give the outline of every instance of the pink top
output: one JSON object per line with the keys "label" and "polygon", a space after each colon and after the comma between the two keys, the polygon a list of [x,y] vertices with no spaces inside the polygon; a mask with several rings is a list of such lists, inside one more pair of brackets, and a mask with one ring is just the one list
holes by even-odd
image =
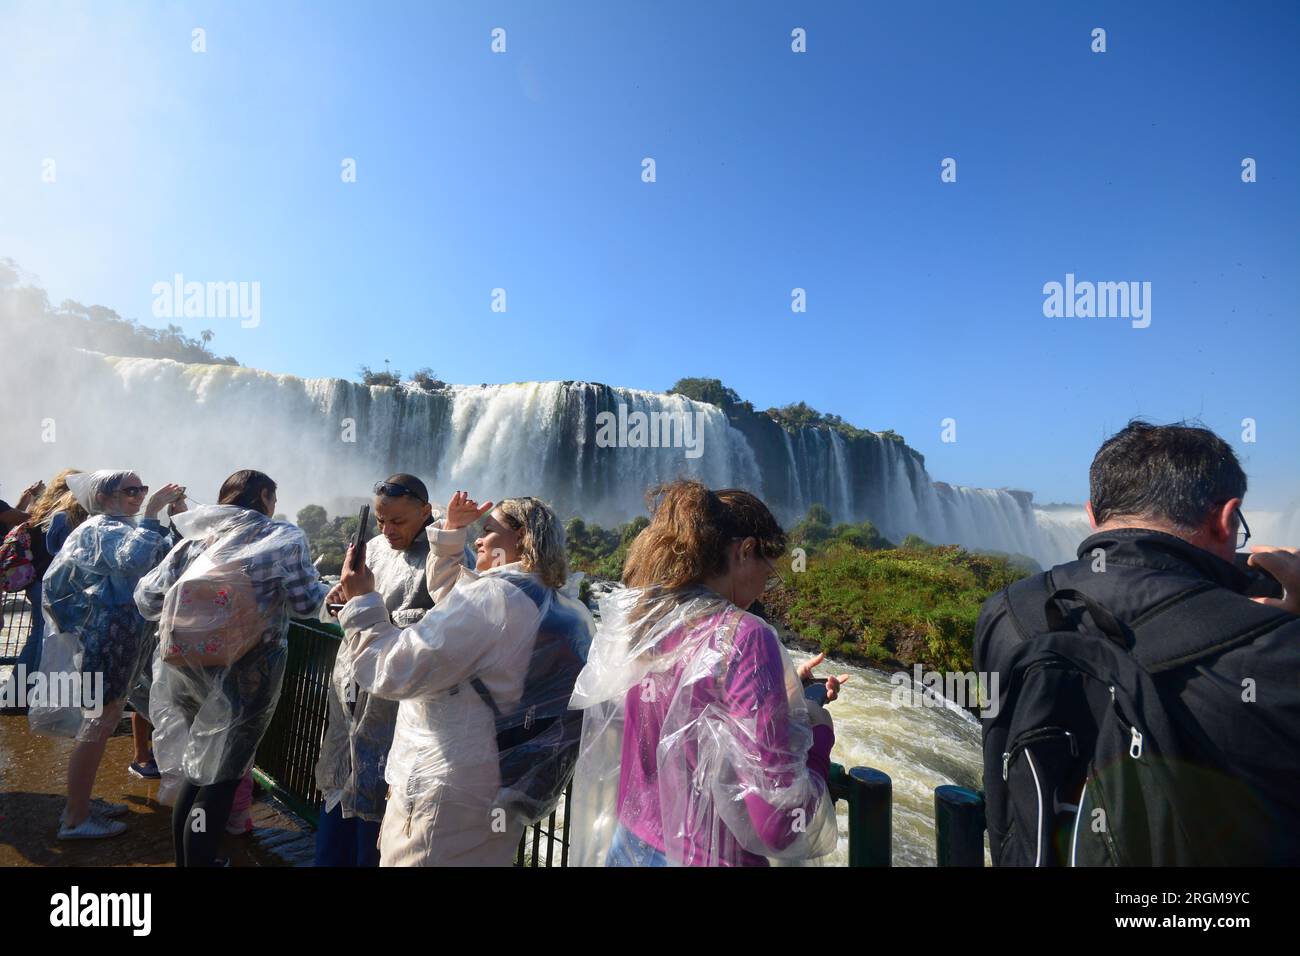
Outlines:
{"label": "pink top", "polygon": [[[723,683],[698,679],[691,689],[690,720],[694,720],[710,703],[737,718],[744,725],[756,728],[757,763],[764,768],[790,766],[790,719],[784,663],[778,639],[767,623],[745,612],[736,628]],[[653,675],[653,694],[638,685],[627,693],[618,801],[618,819],[633,834],[662,852],[665,848],[656,761],[666,711],[677,695],[684,663],[667,672]],[[712,850],[687,834],[685,865],[702,865],[710,862],[730,866],[768,866],[766,857],[744,850],[718,819],[717,845]],[[759,837],[776,852],[797,838],[791,807],[775,808],[757,795],[746,796],[746,807]],[[834,735],[830,726],[813,727],[813,742],[801,771],[818,774],[823,784],[828,780]],[[715,615],[665,637],[661,646],[665,653],[678,645],[689,633],[698,634],[700,627],[717,628],[723,615]],[[795,774],[788,770],[774,772],[765,785],[781,789],[795,785]],[[804,815],[810,820],[826,787],[812,787]],[[694,742],[683,741],[689,766],[695,767]],[[709,646],[717,647],[719,637],[713,637]]]}

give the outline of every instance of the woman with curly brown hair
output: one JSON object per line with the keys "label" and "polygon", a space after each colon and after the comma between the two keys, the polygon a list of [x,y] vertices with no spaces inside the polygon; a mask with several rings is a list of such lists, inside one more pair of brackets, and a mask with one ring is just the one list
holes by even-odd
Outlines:
{"label": "woman with curly brown hair", "polygon": [[[770,860],[797,861],[826,855],[836,846],[836,824],[827,784],[834,726],[819,701],[806,699],[801,679],[811,679],[811,662],[796,670],[770,624],[746,610],[764,590],[785,547],[785,535],[767,507],[756,496],[739,489],[710,490],[696,481],[680,480],[651,491],[652,520],[633,543],[624,566],[624,587],[602,599],[600,631],[576,687],[571,705],[586,711],[568,832],[575,834],[575,859],[581,865],[640,866],[767,866]],[[827,680],[824,699],[833,699],[844,676]]]}

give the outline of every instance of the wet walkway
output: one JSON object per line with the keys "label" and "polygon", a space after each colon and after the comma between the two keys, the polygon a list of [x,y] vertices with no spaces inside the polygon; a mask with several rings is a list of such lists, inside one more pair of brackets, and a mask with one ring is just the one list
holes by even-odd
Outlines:
{"label": "wet walkway", "polygon": [[[174,866],[170,823],[172,810],[155,802],[160,782],[137,779],[126,771],[133,754],[129,720],[124,719],[119,731],[108,743],[92,795],[130,806],[127,833],[106,840],[61,842],[54,839],[65,800],[66,768],[73,741],[30,734],[25,715],[0,714],[0,866]],[[247,836],[226,836],[224,851],[231,857],[231,866],[310,866],[313,857],[314,831],[279,802],[259,791],[251,808],[255,830]]]}

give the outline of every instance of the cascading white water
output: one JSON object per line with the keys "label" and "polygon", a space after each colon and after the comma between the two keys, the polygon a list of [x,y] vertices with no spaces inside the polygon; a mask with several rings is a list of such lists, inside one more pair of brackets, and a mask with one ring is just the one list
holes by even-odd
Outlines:
{"label": "cascading white water", "polygon": [[[764,496],[785,523],[799,520],[813,502],[827,505],[836,522],[870,519],[893,541],[914,532],[933,542],[1030,555],[1046,566],[1069,558],[1088,530],[1082,514],[1032,508],[1027,494],[935,484],[913,452],[899,441],[871,438],[850,445],[836,430],[808,426],[790,431],[769,424],[764,453],[776,480],[770,490],[751,441],[718,407],[679,396],[583,383],[546,382],[483,386],[449,386],[429,393],[413,388],[366,387],[335,379],[306,379],[225,365],[196,365],[67,350],[48,369],[46,388],[17,394],[0,427],[0,442],[11,451],[3,465],[4,494],[64,467],[134,467],[155,487],[169,480],[185,483],[195,501],[212,502],[221,479],[240,467],[256,467],[280,481],[280,509],[290,515],[307,503],[323,504],[332,514],[366,497],[373,482],[395,471],[409,471],[424,477],[437,501],[464,487],[481,498],[533,493],[552,502],[562,514],[609,526],[643,513],[646,488],[680,476],[695,476],[712,487],[745,486]],[[616,413],[621,404],[629,415],[671,415],[697,422],[702,442],[696,457],[681,447],[602,447],[596,440],[598,415]],[[1296,540],[1294,510],[1277,524]]]}

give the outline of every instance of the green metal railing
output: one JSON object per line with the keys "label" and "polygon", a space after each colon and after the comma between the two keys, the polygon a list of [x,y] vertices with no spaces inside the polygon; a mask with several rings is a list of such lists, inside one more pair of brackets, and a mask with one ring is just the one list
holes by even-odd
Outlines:
{"label": "green metal railing", "polygon": [[[322,797],[315,784],[314,771],[325,729],[330,678],[342,631],[336,625],[297,619],[290,625],[288,661],[279,706],[257,753],[254,773],[260,784],[315,826]],[[876,769],[832,764],[829,784],[832,798],[848,802],[848,866],[875,867],[892,865],[892,779]],[[966,788],[946,785],[935,790],[936,849],[939,866],[983,866],[984,795]],[[571,786],[554,813],[525,832],[516,852],[516,865],[527,867],[567,866],[570,845],[564,815],[571,795]]]}
{"label": "green metal railing", "polygon": [[24,592],[0,592],[0,611],[3,615],[3,624],[0,624],[0,665],[15,663],[30,634],[32,625],[31,613],[39,613],[39,609],[33,610]]}
{"label": "green metal railing", "polygon": [[331,687],[330,680],[342,632],[336,624],[307,620],[294,620],[290,626],[285,676],[277,709],[256,754],[254,773],[259,783],[314,826],[318,824],[319,808],[323,799],[315,783],[315,769],[327,723],[327,702]]}
{"label": "green metal railing", "polygon": [[[254,775],[260,784],[313,826],[317,825],[322,796],[315,784],[315,770],[326,725],[331,674],[342,633],[338,625],[311,620],[294,620],[290,625],[288,659],[279,705],[256,754]],[[848,801],[848,865],[852,867],[890,866],[892,862],[892,781],[888,775],[875,769],[831,764],[830,789],[833,799]],[[939,866],[983,866],[984,857],[984,801],[982,793],[962,787],[944,786],[935,789],[936,852]],[[567,867],[570,846],[565,814],[571,795],[571,785],[554,813],[525,832],[516,852],[517,867]],[[6,620],[0,631],[0,664],[13,663],[31,628],[26,599],[19,593],[2,595]]]}
{"label": "green metal railing", "polygon": [[[330,681],[342,631],[336,624],[303,619],[291,621],[288,640],[289,650],[281,696],[276,711],[256,754],[254,776],[260,784],[315,827],[318,823],[319,809],[323,799],[315,781],[315,769],[326,727],[328,694],[332,692]],[[568,790],[553,814],[526,830],[517,849],[516,866],[567,866],[569,846],[563,815],[569,796]]]}

